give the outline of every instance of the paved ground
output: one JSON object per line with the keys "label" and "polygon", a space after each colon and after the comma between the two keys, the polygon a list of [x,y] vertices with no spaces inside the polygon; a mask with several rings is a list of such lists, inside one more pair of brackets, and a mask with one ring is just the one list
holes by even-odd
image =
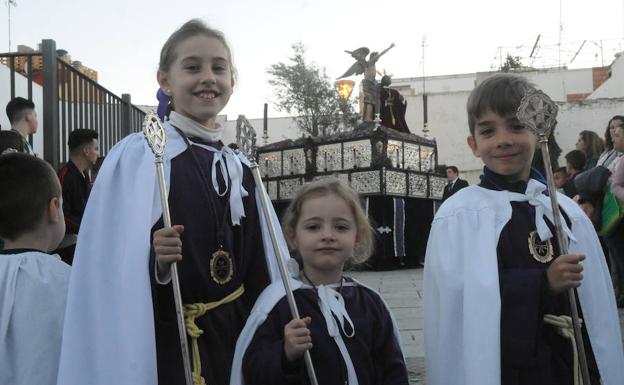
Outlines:
{"label": "paved ground", "polygon": [[[406,270],[384,271],[377,272],[373,271],[349,272],[348,274],[381,293],[391,309],[398,323],[408,366],[411,384],[426,384],[426,378],[424,364],[423,319],[423,269],[410,269]],[[620,309],[620,320],[624,336],[624,309]]]}

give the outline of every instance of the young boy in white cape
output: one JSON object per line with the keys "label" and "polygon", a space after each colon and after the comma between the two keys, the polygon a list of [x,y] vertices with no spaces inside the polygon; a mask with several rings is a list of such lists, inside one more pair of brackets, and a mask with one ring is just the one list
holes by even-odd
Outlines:
{"label": "young boy in white cape", "polygon": [[558,193],[565,235],[569,242],[569,255],[559,255],[550,203],[543,177],[530,167],[537,144],[537,137],[517,120],[516,112],[522,98],[533,86],[521,77],[504,74],[485,79],[470,95],[467,106],[470,131],[468,143],[474,154],[482,159],[485,165],[480,184],[462,190],[442,205],[433,222],[427,249],[424,284],[425,288],[425,351],[428,383],[433,385],[578,384],[578,359],[573,350],[573,342],[561,335],[573,336],[569,320],[570,308],[566,290],[572,287],[577,290],[583,337],[592,384],[617,385],[624,382],[624,357],[615,300],[604,256],[591,221],[570,198]]}
{"label": "young boy in white cape", "polygon": [[70,269],[57,255],[47,254],[51,250],[55,250],[63,238],[65,230],[60,183],[52,167],[44,161],[31,155],[14,153],[0,156],[0,236],[5,242],[5,247],[0,254],[0,384],[23,385],[55,385],[61,345],[63,321]]}

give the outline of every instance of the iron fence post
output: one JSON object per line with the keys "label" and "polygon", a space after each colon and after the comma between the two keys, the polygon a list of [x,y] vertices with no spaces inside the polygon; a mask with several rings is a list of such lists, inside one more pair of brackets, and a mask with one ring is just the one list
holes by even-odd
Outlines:
{"label": "iron fence post", "polygon": [[43,158],[52,165],[55,170],[58,169],[60,161],[60,141],[59,118],[58,91],[58,80],[57,76],[58,72],[56,45],[55,41],[51,39],[43,39],[41,47],[43,74],[43,104],[42,108],[43,112],[43,128]]}
{"label": "iron fence post", "polygon": [[132,106],[131,101],[131,94],[123,94],[121,95],[123,103],[122,106],[122,132],[123,138],[131,133],[132,133],[132,117],[131,110]]}

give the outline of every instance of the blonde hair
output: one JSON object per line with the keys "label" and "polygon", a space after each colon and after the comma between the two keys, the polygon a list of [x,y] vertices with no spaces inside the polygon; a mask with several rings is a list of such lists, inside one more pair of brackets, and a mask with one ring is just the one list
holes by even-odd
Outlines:
{"label": "blonde hair", "polygon": [[353,256],[347,262],[348,265],[356,265],[365,262],[372,254],[374,250],[374,243],[373,230],[365,213],[361,206],[359,195],[351,188],[336,178],[330,178],[319,181],[316,181],[305,185],[299,190],[294,198],[290,203],[283,217],[282,224],[289,243],[292,248],[291,237],[295,233],[296,225],[300,218],[303,203],[309,199],[333,194],[344,200],[354,216],[358,240],[355,247]]}

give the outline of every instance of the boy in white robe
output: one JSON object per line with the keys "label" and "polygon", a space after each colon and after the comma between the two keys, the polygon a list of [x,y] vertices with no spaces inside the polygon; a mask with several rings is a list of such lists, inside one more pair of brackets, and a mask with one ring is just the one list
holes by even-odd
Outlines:
{"label": "boy in white robe", "polygon": [[0,156],[0,236],[5,242],[5,248],[0,253],[0,384],[23,385],[55,385],[56,381],[60,351],[64,311],[70,268],[56,256],[47,253],[57,248],[64,235],[65,227],[60,183],[52,167],[42,160],[26,154],[13,153]]}
{"label": "boy in white robe", "polygon": [[578,361],[573,352],[573,343],[560,334],[571,334],[571,328],[560,330],[552,326],[570,313],[566,289],[576,288],[583,322],[583,337],[592,384],[617,385],[624,380],[624,357],[615,300],[604,256],[591,222],[574,202],[560,193],[558,199],[562,210],[565,235],[569,242],[569,254],[561,255],[554,235],[553,216],[543,177],[531,165],[538,139],[516,119],[516,111],[524,94],[533,87],[522,77],[504,74],[486,79],[472,92],[467,105],[470,133],[468,143],[475,156],[480,157],[485,165],[481,183],[462,190],[444,203],[434,219],[427,249],[425,272],[425,347],[428,383],[432,385],[463,385],[578,384]]}

